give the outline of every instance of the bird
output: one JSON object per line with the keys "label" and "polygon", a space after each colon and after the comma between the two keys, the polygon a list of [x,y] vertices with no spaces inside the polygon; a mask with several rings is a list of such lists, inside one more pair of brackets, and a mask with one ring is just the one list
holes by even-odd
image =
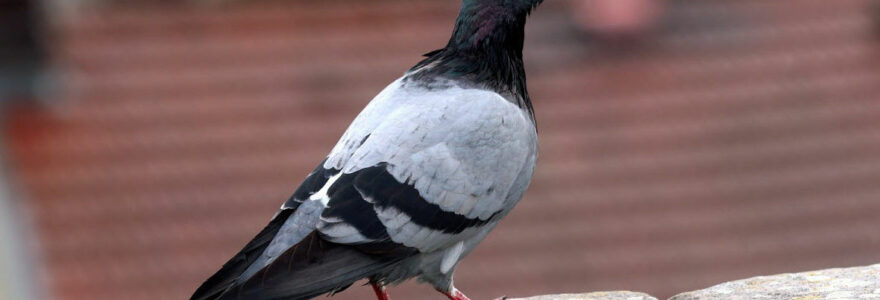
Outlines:
{"label": "bird", "polygon": [[463,0],[451,37],[445,47],[432,51],[374,97],[356,117],[330,152],[304,180],[259,233],[193,293],[191,300],[274,300],[307,299],[326,294],[335,294],[364,279],[372,286],[378,300],[390,300],[386,287],[414,278],[427,283],[451,300],[469,300],[453,283],[453,274],[458,265],[519,202],[531,181],[537,160],[538,139],[534,110],[527,89],[522,54],[526,19],[543,0]]}

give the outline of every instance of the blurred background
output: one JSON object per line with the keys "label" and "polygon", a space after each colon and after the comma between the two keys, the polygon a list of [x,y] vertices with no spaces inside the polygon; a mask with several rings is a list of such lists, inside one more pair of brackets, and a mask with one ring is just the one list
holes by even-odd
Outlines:
{"label": "blurred background", "polygon": [[[880,263],[880,0],[549,0],[533,14],[527,29],[525,60],[538,121],[541,153],[533,185],[519,206],[457,270],[456,284],[473,298],[624,289],[648,292],[660,297],[754,275]],[[0,5],[0,84],[2,173],[0,179],[0,299],[184,299],[261,228],[302,179],[323,158],[352,119],[371,98],[427,52],[446,45],[460,2],[456,0],[199,1],[195,0],[1,0]],[[395,299],[443,299],[428,287],[410,282],[390,291]],[[333,299],[372,299],[370,288],[354,286]]]}

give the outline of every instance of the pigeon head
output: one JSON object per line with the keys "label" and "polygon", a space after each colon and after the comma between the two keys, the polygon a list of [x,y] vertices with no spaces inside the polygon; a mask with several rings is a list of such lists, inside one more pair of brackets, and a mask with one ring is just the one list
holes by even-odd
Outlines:
{"label": "pigeon head", "polygon": [[498,48],[498,50],[506,50],[514,52],[522,52],[523,31],[527,15],[544,0],[463,0],[461,10],[457,19],[454,31],[447,48],[483,50],[487,48]]}
{"label": "pigeon head", "polygon": [[416,82],[428,87],[439,84],[437,79],[451,79],[460,84],[489,89],[499,93],[522,108],[532,113],[532,107],[526,87],[526,81],[522,58],[522,52],[524,40],[524,27],[529,13],[544,0],[464,0],[451,37],[446,47],[426,54],[427,58],[415,65],[405,77],[405,82]]}

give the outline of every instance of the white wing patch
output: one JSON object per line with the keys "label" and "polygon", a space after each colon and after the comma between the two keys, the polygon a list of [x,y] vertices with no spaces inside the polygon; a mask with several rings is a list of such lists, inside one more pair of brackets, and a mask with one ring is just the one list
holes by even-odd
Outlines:
{"label": "white wing patch", "polygon": [[331,176],[318,192],[316,192],[309,197],[309,200],[313,200],[320,201],[324,207],[327,207],[330,199],[328,195],[329,188],[336,182],[343,173],[344,172],[340,172],[335,175]]}
{"label": "white wing patch", "polygon": [[334,222],[329,222],[325,219],[321,217],[321,221],[317,223],[316,229],[326,238],[331,242],[343,244],[359,244],[371,241],[371,240],[361,234],[358,229],[349,224],[340,221]]}
{"label": "white wing patch", "polygon": [[[364,236],[353,226],[338,218],[327,218],[322,215],[316,225],[316,229],[328,240],[332,242],[344,244],[356,244],[368,242],[372,240]],[[339,172],[328,179],[321,189],[309,197],[309,201],[318,201],[326,208],[329,204],[330,199],[328,192],[330,188],[343,174],[343,172]]]}

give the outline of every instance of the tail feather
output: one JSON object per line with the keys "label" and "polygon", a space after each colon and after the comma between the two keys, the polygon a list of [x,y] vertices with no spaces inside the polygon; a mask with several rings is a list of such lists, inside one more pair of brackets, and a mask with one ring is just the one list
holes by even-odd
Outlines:
{"label": "tail feather", "polygon": [[299,243],[291,248],[265,268],[256,273],[243,283],[235,285],[218,297],[219,300],[305,300],[324,294],[343,290],[358,280],[371,277],[399,261],[401,258],[381,258],[366,254],[350,246],[331,243],[324,240],[313,232]]}
{"label": "tail feather", "polygon": [[227,290],[235,284],[238,277],[261,255],[280,229],[286,220],[292,213],[294,209],[286,209],[280,211],[278,215],[274,217],[266,227],[238,253],[225,263],[222,268],[203,283],[195,292],[192,296],[190,300],[217,300]]}

